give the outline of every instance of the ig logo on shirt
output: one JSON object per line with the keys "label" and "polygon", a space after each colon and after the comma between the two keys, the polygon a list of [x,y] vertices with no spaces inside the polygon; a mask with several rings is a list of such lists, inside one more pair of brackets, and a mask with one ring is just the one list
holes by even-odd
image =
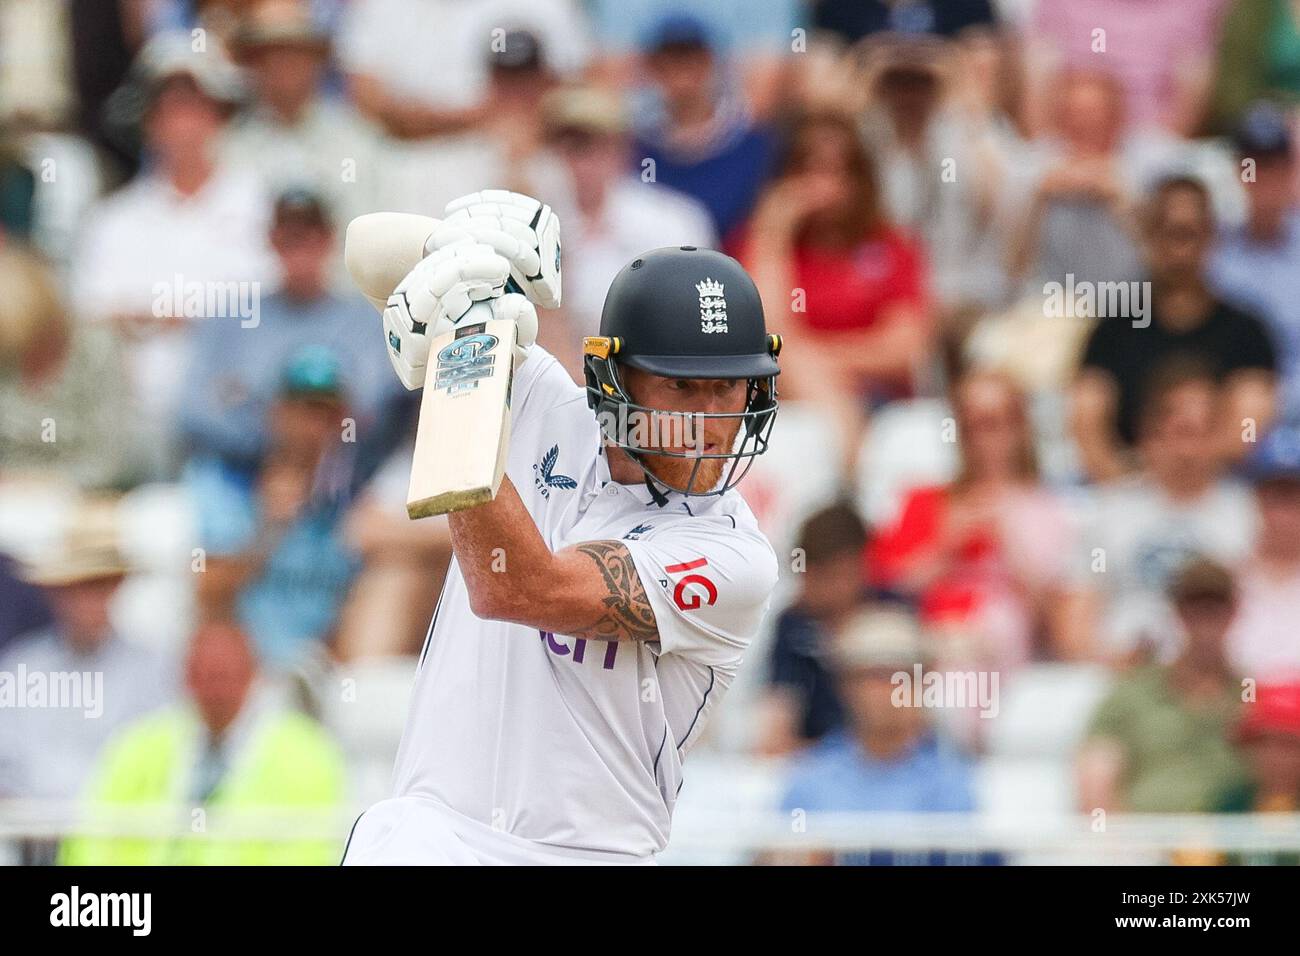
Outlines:
{"label": "ig logo on shirt", "polygon": [[[696,610],[704,604],[712,606],[716,603],[718,596],[717,587],[710,578],[702,574],[688,574],[676,582],[673,591],[673,601],[680,610]],[[668,566],[664,569],[669,575],[690,571],[707,566],[707,558],[700,558],[693,561]],[[670,582],[664,581],[662,585],[667,586]]]}

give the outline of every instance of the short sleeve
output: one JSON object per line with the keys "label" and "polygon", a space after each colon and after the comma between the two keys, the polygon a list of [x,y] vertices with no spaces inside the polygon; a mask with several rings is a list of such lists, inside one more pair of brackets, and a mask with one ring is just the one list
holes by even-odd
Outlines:
{"label": "short sleeve", "polygon": [[1228,372],[1244,369],[1260,369],[1270,371],[1276,370],[1277,364],[1276,354],[1273,343],[1263,322],[1251,315],[1242,315],[1240,337],[1235,341],[1233,351],[1227,358],[1229,364]]}
{"label": "short sleeve", "polygon": [[1115,354],[1122,349],[1117,333],[1124,320],[1112,319],[1103,319],[1097,322],[1087,339],[1080,363],[1082,369],[1097,369],[1115,375],[1118,362]]}
{"label": "short sleeve", "polygon": [[586,396],[583,388],[576,384],[560,362],[540,345],[534,345],[530,348],[527,360],[519,366],[512,383],[511,403],[513,410],[512,428],[518,428],[532,421],[545,418],[559,407],[577,402],[586,408]]}
{"label": "short sleeve", "polygon": [[777,561],[769,544],[757,530],[733,528],[730,517],[692,519],[667,526],[648,539],[625,541],[656,616],[661,654],[676,654],[709,666],[736,665],[760,627],[777,580]]}

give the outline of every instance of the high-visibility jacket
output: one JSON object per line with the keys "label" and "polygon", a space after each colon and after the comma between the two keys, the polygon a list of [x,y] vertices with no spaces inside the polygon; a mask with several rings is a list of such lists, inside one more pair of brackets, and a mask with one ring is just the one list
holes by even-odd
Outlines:
{"label": "high-visibility jacket", "polygon": [[223,835],[223,812],[300,810],[328,818],[343,807],[345,787],[342,754],[320,725],[299,712],[283,711],[260,714],[250,725],[219,784],[201,804],[184,794],[204,732],[195,714],[187,708],[166,708],[128,726],[108,743],[86,794],[90,821],[98,810],[158,808],[159,815],[184,814],[191,831],[180,838],[79,836],[63,842],[59,862],[72,865],[329,865],[339,861],[341,841],[315,839],[271,840]]}

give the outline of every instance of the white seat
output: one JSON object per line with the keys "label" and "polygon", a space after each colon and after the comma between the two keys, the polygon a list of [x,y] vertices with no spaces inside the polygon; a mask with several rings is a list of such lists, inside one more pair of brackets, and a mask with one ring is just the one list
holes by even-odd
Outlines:
{"label": "white seat", "polygon": [[390,773],[405,722],[409,697],[414,682],[417,660],[411,657],[392,657],[359,661],[338,668],[331,680],[334,692],[322,695],[322,721],[334,732],[347,753],[357,762],[383,763]]}
{"label": "white seat", "polygon": [[838,490],[839,475],[836,464],[841,458],[837,432],[816,404],[782,402],[773,431],[774,439],[766,452],[755,460],[752,468],[739,488],[780,558],[788,553],[800,523],[812,513],[832,501]]}
{"label": "white seat", "polygon": [[1109,674],[1103,666],[1087,664],[1044,663],[1029,666],[1017,672],[1001,695],[1000,714],[992,721],[987,740],[989,753],[1005,757],[1071,760],[1081,742],[1091,715],[1111,684]]}
{"label": "white seat", "polygon": [[954,440],[944,441],[946,435],[956,435],[952,425],[945,429],[945,420],[952,416],[947,403],[936,399],[914,399],[894,402],[885,406],[874,415],[858,456],[858,482],[857,495],[859,511],[874,528],[891,524],[898,515],[904,496],[908,490],[920,486],[946,483],[955,476],[957,465],[956,445]]}
{"label": "white seat", "polygon": [[977,765],[974,782],[976,808],[998,822],[1011,821],[1031,816],[1064,815],[1074,811],[1076,801],[1072,762],[1049,758],[1019,758],[994,756],[982,759]]}
{"label": "white seat", "polygon": [[117,512],[119,546],[136,571],[191,575],[197,531],[197,521],[193,504],[184,485],[156,483],[141,486],[123,496],[118,504]]}

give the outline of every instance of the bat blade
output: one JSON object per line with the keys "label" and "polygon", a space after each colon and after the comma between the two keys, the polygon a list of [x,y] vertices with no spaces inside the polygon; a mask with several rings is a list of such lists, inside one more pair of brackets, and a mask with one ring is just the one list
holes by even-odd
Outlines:
{"label": "bat blade", "polygon": [[481,321],[465,324],[432,342],[418,425],[407,503],[408,516],[414,519],[466,509],[492,500],[498,491],[506,462],[511,422],[510,401],[517,327],[513,321],[492,319],[490,307],[482,303],[474,307],[486,317]]}

